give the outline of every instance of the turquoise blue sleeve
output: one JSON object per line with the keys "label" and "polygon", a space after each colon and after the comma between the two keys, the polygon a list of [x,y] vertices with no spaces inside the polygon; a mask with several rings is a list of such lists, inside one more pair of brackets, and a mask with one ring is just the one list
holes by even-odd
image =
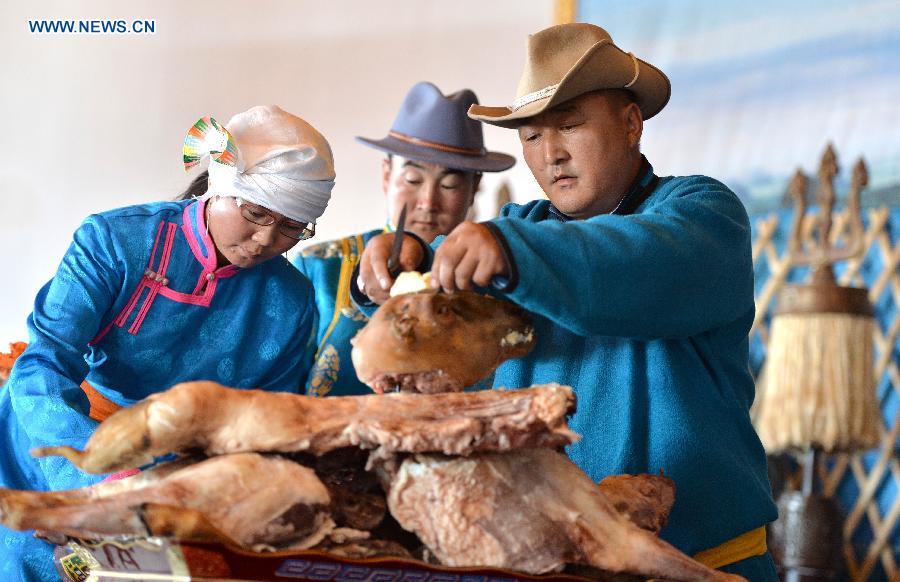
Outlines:
{"label": "turquoise blue sleeve", "polygon": [[720,182],[700,176],[664,180],[638,215],[601,215],[582,221],[533,220],[535,204],[505,210],[507,215],[492,221],[509,246],[519,274],[519,284],[507,294],[511,300],[580,336],[601,335],[647,339],[688,337],[742,317],[753,304],[751,256],[749,252],[750,228],[746,212],[736,195]]}
{"label": "turquoise blue sleeve", "polygon": [[[103,220],[98,216],[88,218],[75,233],[73,242],[63,258],[54,278],[41,289],[36,298],[33,312],[28,318],[29,345],[17,361],[7,383],[14,412],[25,431],[32,447],[66,445],[81,449],[98,424],[87,416],[90,406],[80,386],[88,372],[88,365],[84,358],[89,342],[99,332],[102,318],[110,308],[122,283],[115,269],[116,259],[109,252],[113,247]],[[100,480],[99,476],[84,474],[60,456],[36,460],[51,489],[65,489],[88,485]]]}

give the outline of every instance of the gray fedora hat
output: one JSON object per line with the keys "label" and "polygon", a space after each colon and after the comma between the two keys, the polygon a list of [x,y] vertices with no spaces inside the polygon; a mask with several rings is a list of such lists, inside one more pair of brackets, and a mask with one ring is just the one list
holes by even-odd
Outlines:
{"label": "gray fedora hat", "polygon": [[379,140],[356,136],[356,140],[365,145],[396,155],[460,170],[483,172],[499,172],[512,167],[516,161],[514,157],[504,153],[487,151],[484,146],[483,131],[480,123],[466,116],[470,106],[479,104],[474,91],[463,89],[446,97],[433,83],[419,82],[409,91],[387,136]]}

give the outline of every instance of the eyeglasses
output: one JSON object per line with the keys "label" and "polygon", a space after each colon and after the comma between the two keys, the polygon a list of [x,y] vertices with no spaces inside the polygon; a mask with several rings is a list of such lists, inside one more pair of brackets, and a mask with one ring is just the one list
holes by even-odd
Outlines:
{"label": "eyeglasses", "polygon": [[262,226],[270,226],[278,222],[277,227],[279,232],[283,235],[295,240],[306,240],[312,238],[315,233],[315,225],[286,219],[279,222],[273,214],[263,207],[247,202],[240,198],[235,198],[236,203],[239,208],[243,218],[252,223]]}

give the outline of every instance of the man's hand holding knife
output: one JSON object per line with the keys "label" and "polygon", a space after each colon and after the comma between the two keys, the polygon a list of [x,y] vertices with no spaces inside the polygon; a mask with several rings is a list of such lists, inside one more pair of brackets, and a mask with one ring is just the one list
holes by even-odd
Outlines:
{"label": "man's hand holding knife", "polygon": [[[477,286],[487,286],[494,276],[508,276],[510,269],[500,244],[486,225],[470,222],[463,222],[450,233],[436,251],[431,268],[431,283],[433,288],[439,288],[449,292],[457,290],[469,290]],[[411,236],[404,236],[406,210],[404,206],[398,221],[396,231],[376,236],[369,241],[360,259],[359,274],[356,283],[359,290],[379,305],[388,300],[391,287],[399,272],[419,270],[425,258],[425,252],[420,241]]]}

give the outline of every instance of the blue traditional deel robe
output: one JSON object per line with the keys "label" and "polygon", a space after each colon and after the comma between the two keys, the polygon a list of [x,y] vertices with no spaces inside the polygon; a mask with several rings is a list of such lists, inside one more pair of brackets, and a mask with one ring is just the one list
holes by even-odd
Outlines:
{"label": "blue traditional deel robe", "polygon": [[519,280],[502,295],[534,313],[536,346],[526,358],[508,361],[497,370],[494,386],[515,388],[553,381],[574,387],[578,410],[569,424],[583,439],[567,449],[570,456],[595,482],[612,473],[664,472],[676,483],[676,501],[662,537],[689,555],[712,548],[777,518],[768,480],[765,453],[748,415],[756,392],[749,366],[748,335],[755,311],[749,218],[738,197],[719,181],[702,176],[656,178],[647,162],[631,191],[650,186],[645,199],[628,215],[608,214],[577,221],[569,220],[546,201],[507,205],[491,225],[513,259]]}
{"label": "blue traditional deel robe", "polygon": [[[311,284],[281,256],[249,269],[216,265],[215,248],[204,226],[204,202],[190,200],[133,206],[89,216],[77,230],[54,278],[39,291],[28,324],[30,345],[18,359],[0,396],[0,487],[39,490],[68,489],[93,484],[103,476],[85,475],[63,458],[32,459],[27,452],[32,447],[63,444],[82,449],[97,424],[88,417],[88,401],[79,384],[86,379],[104,398],[125,407],[182,381],[211,380],[233,387],[295,392],[301,389],[312,361],[312,339],[317,317]],[[27,534],[0,528],[0,580],[57,580],[52,572],[51,547]]]}
{"label": "blue traditional deel robe", "polygon": [[370,231],[341,239],[317,244],[305,248],[292,259],[292,264],[311,281],[314,287],[319,318],[315,342],[317,346],[314,365],[309,374],[306,386],[306,394],[313,396],[340,396],[372,394],[372,390],[358,379],[351,358],[350,340],[369,320],[350,299],[350,289],[351,277],[366,243],[373,237],[389,229],[375,229]]}
{"label": "blue traditional deel robe", "polygon": [[[534,315],[536,346],[527,357],[507,361],[497,369],[493,387],[517,388],[555,381],[574,388],[578,407],[569,424],[583,439],[567,448],[568,456],[596,482],[611,474],[663,472],[676,483],[676,502],[661,536],[688,555],[719,545],[777,518],[767,474],[765,454],[748,414],[756,392],[748,362],[748,333],[755,314],[750,223],[742,203],[724,184],[704,176],[657,178],[647,160],[623,200],[623,214],[600,215],[584,220],[571,220],[545,200],[504,206],[500,217],[488,222],[514,266],[510,279],[495,279],[496,294],[523,306]],[[723,569],[758,580],[775,580],[771,556],[763,555]]]}

